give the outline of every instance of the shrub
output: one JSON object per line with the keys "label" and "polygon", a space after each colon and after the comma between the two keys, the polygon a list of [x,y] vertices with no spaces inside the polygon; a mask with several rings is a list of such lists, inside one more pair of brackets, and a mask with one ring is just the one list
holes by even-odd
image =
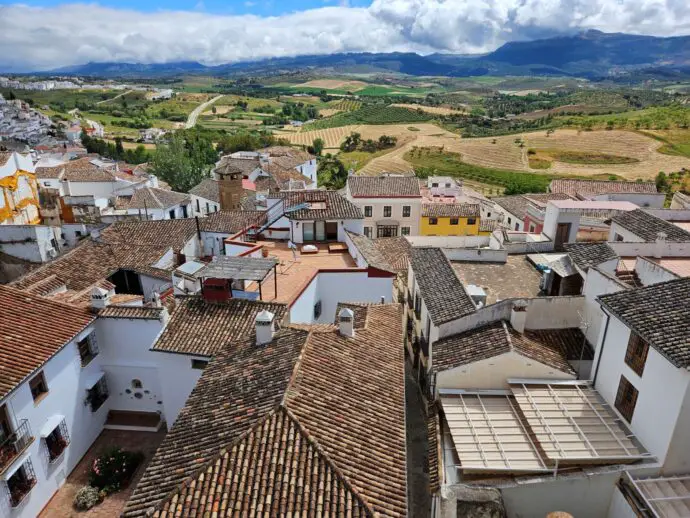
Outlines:
{"label": "shrub", "polygon": [[77,510],[84,511],[88,510],[100,503],[102,499],[98,489],[90,486],[84,486],[77,491],[73,503],[74,506]]}
{"label": "shrub", "polygon": [[119,447],[115,447],[110,449],[95,459],[89,474],[89,482],[91,486],[103,491],[107,494],[117,492],[128,484],[145,455],[140,452],[131,452],[123,450]]}

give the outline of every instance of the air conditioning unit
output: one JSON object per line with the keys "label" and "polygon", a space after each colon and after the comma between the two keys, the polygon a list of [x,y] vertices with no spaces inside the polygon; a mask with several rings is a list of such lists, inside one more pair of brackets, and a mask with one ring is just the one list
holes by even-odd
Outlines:
{"label": "air conditioning unit", "polygon": [[547,268],[543,270],[542,276],[540,282],[540,290],[542,291],[546,291],[551,284],[553,272],[550,268]]}

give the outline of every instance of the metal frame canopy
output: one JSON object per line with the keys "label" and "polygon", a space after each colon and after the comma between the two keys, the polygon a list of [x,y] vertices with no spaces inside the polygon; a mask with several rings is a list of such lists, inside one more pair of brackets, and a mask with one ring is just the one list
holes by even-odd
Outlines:
{"label": "metal frame canopy", "polygon": [[508,383],[519,408],[550,464],[560,465],[569,464],[581,465],[586,464],[630,463],[645,458],[651,458],[650,454],[644,450],[623,423],[587,381],[572,381],[507,379]]}
{"label": "metal frame canopy", "polygon": [[506,390],[466,391],[464,390],[440,389],[441,400],[450,436],[460,461],[460,468],[467,473],[506,473],[539,473],[552,471],[541,458],[528,430],[516,410],[516,405],[511,393]]}
{"label": "metal frame canopy", "polygon": [[278,263],[277,259],[271,258],[235,257],[221,256],[216,256],[206,267],[196,273],[196,277],[209,278],[238,280],[257,281],[261,281],[275,268]]}
{"label": "metal frame canopy", "polygon": [[638,492],[640,496],[645,502],[648,509],[657,518],[685,518],[690,516],[690,475],[670,477],[647,478],[641,479],[634,479],[627,473],[629,480]]}

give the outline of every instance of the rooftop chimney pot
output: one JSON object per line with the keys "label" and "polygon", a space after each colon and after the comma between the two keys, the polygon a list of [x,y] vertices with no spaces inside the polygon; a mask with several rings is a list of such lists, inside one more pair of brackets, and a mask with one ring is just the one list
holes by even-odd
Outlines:
{"label": "rooftop chimney pot", "polygon": [[351,309],[347,308],[342,308],[338,314],[339,328],[339,333],[343,336],[349,337],[351,338],[355,336],[354,321],[354,313]]}
{"label": "rooftop chimney pot", "polygon": [[271,342],[274,335],[274,314],[264,309],[257,316],[255,320],[256,334],[256,345],[263,345]]}
{"label": "rooftop chimney pot", "polygon": [[90,295],[91,307],[95,309],[102,309],[106,307],[110,304],[110,293],[104,289],[99,287],[94,287]]}

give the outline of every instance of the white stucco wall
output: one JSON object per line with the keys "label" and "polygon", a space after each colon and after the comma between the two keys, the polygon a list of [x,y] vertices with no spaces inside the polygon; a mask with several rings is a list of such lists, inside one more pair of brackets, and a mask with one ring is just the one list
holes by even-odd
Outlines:
{"label": "white stucco wall", "polygon": [[144,298],[147,302],[153,300],[154,293],[159,293],[159,294],[172,287],[172,273],[169,280],[165,280],[155,277],[140,274],[139,276],[141,283]]}
{"label": "white stucco wall", "polygon": [[[345,230],[348,230],[354,233],[363,234],[363,220],[358,219],[350,220],[327,220],[327,222],[336,222],[338,227],[337,232],[337,242],[345,242]],[[312,223],[312,221],[296,220],[285,220],[289,222],[290,234],[290,238],[294,243],[299,244],[304,243],[303,236],[303,227],[304,223]],[[278,227],[281,226],[280,221],[286,218],[281,218],[274,226]]]}
{"label": "white stucco wall", "polygon": [[[23,456],[14,462],[12,466],[22,464],[26,458],[30,458],[37,478],[37,483],[20,507],[9,513],[7,503],[3,501],[0,511],[6,516],[29,518],[35,517],[61,485],[100,433],[110,407],[110,398],[94,413],[84,403],[86,396],[85,384],[88,378],[101,370],[99,356],[82,369],[76,342],[90,332],[94,328],[90,327],[63,348],[45,364],[42,370],[49,390],[48,394],[37,403],[33,401],[28,381],[24,383],[5,399],[9,413],[15,415],[17,420],[28,419],[32,435],[36,438]],[[55,415],[64,415],[70,439],[70,443],[63,454],[52,464],[48,463],[45,441],[40,438],[41,429],[48,420]]]}
{"label": "white stucco wall", "polygon": [[583,290],[583,294],[585,298],[584,305],[584,321],[586,325],[585,334],[586,338],[595,348],[598,347],[602,324],[604,322],[605,316],[596,298],[603,294],[614,293],[627,289],[627,285],[613,277],[606,276],[595,268],[590,268],[584,281]]}
{"label": "white stucco wall", "polygon": [[607,516],[607,518],[638,518],[637,513],[632,508],[617,486],[614,490]]}
{"label": "white stucco wall", "polygon": [[643,257],[638,257],[635,266],[635,271],[644,286],[677,279],[680,277],[672,272],[664,268],[652,261]]}
{"label": "white stucco wall", "polygon": [[[418,235],[421,216],[421,210],[422,202],[421,198],[355,198],[348,196],[349,200],[361,209],[362,213],[365,214],[365,206],[372,206],[372,216],[363,218],[363,227],[372,227],[372,238],[377,238],[377,222],[384,220],[392,220],[397,222],[399,226],[398,231],[400,236],[401,227],[410,227],[410,235]],[[410,217],[403,217],[403,206],[410,206]],[[384,215],[384,206],[391,206],[391,217],[385,217]]]}
{"label": "white stucco wall", "polygon": [[194,387],[203,373],[203,370],[192,369],[192,358],[207,361],[211,358],[190,355],[160,352],[154,352],[157,356],[156,362],[158,366],[160,384],[163,396],[165,417],[168,429],[170,430]]}
{"label": "white stucco wall", "polygon": [[[157,366],[158,354],[150,350],[164,326],[160,320],[128,319],[118,318],[101,318],[96,322],[98,343],[101,353],[101,362],[103,369],[108,375],[108,383],[111,396],[111,409],[147,412],[164,412],[162,391],[160,385]],[[132,383],[135,379],[141,381],[142,389],[134,389]]]}
{"label": "white stucco wall", "polygon": [[[646,449],[662,463],[666,461],[670,441],[681,413],[681,409],[690,384],[690,373],[674,366],[650,345],[642,377],[638,376],[632,369],[625,364],[625,355],[631,330],[611,315],[604,343],[599,349],[600,362],[595,387],[615,412],[615,399],[622,374],[639,392],[630,428]],[[596,357],[594,370],[598,364]],[[685,455],[690,456],[690,450]]]}
{"label": "white stucco wall", "polygon": [[616,240],[620,241],[621,236],[623,242],[644,242],[644,240],[636,235],[632,232],[624,228],[620,225],[614,221],[612,221],[609,232],[609,241],[615,242]]}
{"label": "white stucco wall", "polygon": [[513,352],[509,352],[498,356],[438,373],[436,380],[436,389],[510,389],[506,379],[517,378],[553,379],[559,380],[576,378],[575,376],[558,370],[534,360]]}
{"label": "white stucco wall", "polygon": [[[664,464],[662,468],[662,473],[667,476],[686,474],[690,472],[690,453],[687,446],[690,445],[690,390],[686,390],[685,396],[682,403],[676,425],[671,438],[671,442],[669,446]],[[683,374],[687,375],[687,371]]]}
{"label": "white stucco wall", "polygon": [[663,243],[647,242],[614,242],[609,241],[609,245],[620,257],[634,257],[638,256],[655,257],[690,257],[690,242],[671,242],[667,241]]}
{"label": "white stucco wall", "polygon": [[[387,304],[393,301],[393,277],[368,277],[367,271],[358,271],[354,270],[350,272],[334,272],[320,271],[300,297],[290,307],[290,322],[295,323],[333,323],[338,302],[380,303],[383,296]],[[314,322],[313,315],[313,307],[320,300],[323,308],[320,317]]]}
{"label": "white stucco wall", "polygon": [[665,198],[665,193],[611,193],[591,197],[588,199],[600,201],[627,201],[635,204],[643,208],[655,208],[659,209],[664,206]]}
{"label": "white stucco wall", "polygon": [[508,518],[529,518],[544,517],[554,511],[562,511],[570,513],[573,517],[606,517],[609,508],[616,483],[620,474],[617,470],[609,473],[594,474],[587,476],[553,478],[546,476],[536,480],[527,480],[523,483],[501,489]]}
{"label": "white stucco wall", "polygon": [[51,240],[55,239],[57,244],[60,233],[58,228],[41,225],[0,225],[0,251],[12,256],[17,257],[35,263],[42,263],[54,257],[49,254],[51,250],[55,255],[60,251],[53,246]]}
{"label": "white stucco wall", "polygon": [[[220,203],[215,202],[211,200],[198,196],[191,194],[191,207],[193,212],[192,216],[197,216],[204,217],[214,213],[220,210]],[[198,203],[198,209],[196,208]]]}

